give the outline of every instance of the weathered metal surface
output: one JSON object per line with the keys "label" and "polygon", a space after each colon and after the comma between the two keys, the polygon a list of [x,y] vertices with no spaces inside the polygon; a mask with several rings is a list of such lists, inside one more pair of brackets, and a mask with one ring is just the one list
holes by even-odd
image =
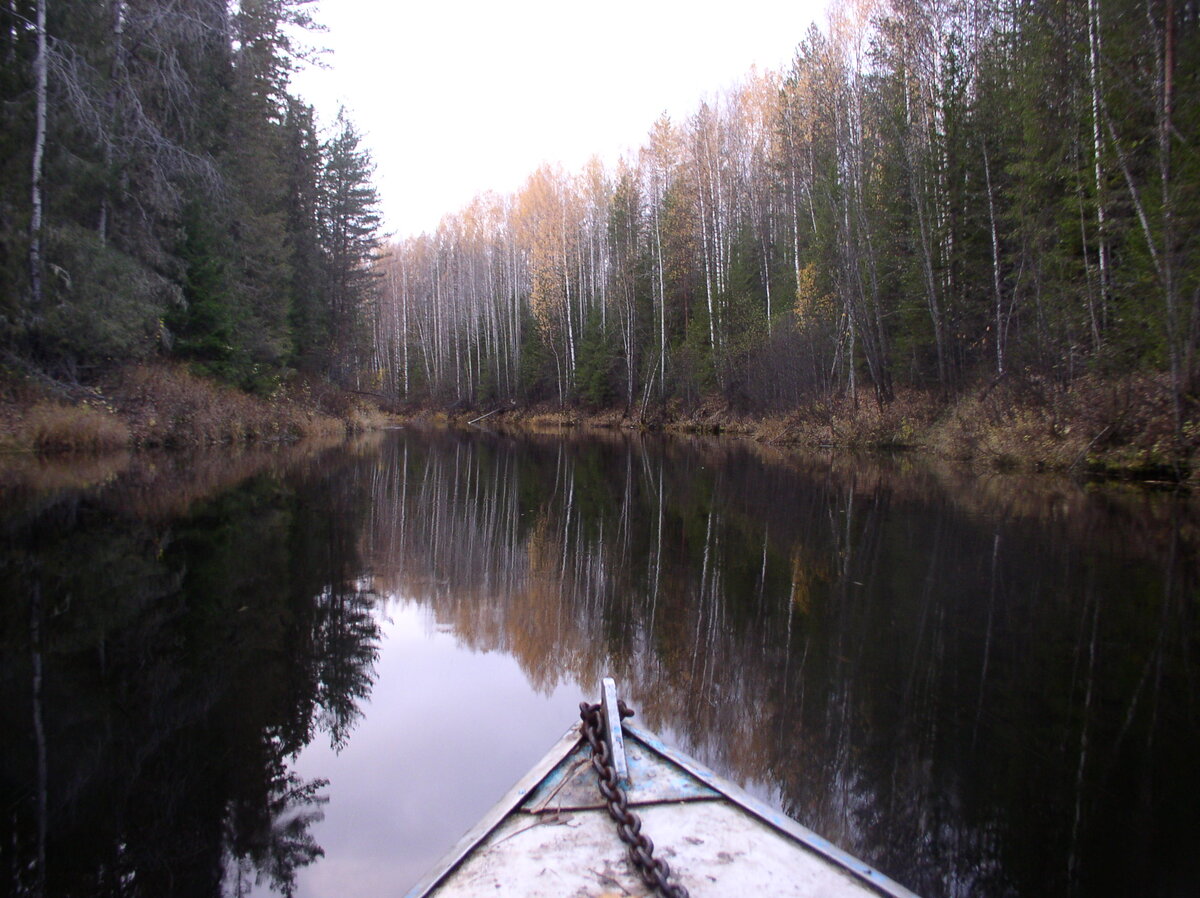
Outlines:
{"label": "weathered metal surface", "polygon": [[[609,744],[600,731],[605,723],[601,705],[580,704],[580,711],[583,736],[591,751],[591,766],[596,774],[598,790],[605,801],[606,809],[616,828],[617,836],[627,848],[627,858],[635,867],[644,883],[662,898],[692,898],[687,889],[672,877],[669,863],[664,858],[655,855],[652,839],[642,831],[642,818],[630,807],[626,788],[621,783],[614,765]],[[615,688],[610,681],[605,683],[607,698],[615,698]],[[625,716],[624,706],[617,704],[618,716]],[[610,699],[607,703],[611,712],[614,703]]]}
{"label": "weathered metal surface", "polygon": [[[633,784],[629,794],[658,853],[669,862],[675,878],[696,898],[733,895],[822,896],[829,898],[875,895],[915,898],[914,894],[763,803],[642,729],[625,724],[622,734]],[[452,851],[438,868],[409,893],[409,897],[464,898],[483,895],[560,896],[642,896],[650,893],[632,866],[598,795],[596,777],[577,725]]]}
{"label": "weathered metal surface", "polygon": [[[818,854],[798,849],[792,841],[726,801],[712,800],[682,804],[650,805],[639,810],[646,831],[654,834],[656,851],[668,861],[676,878],[696,898],[703,896],[767,895],[776,896],[873,896],[877,893]],[[650,895],[616,838],[611,820],[603,810],[584,810],[547,815],[511,814],[441,887],[432,893],[439,898],[491,895],[551,896]]]}
{"label": "weathered metal surface", "polygon": [[618,781],[621,785],[629,787],[630,771],[627,763],[615,680],[607,677],[602,680],[601,714],[604,725],[604,738],[608,745],[611,759]]}
{"label": "weathered metal surface", "polygon": [[[718,797],[718,793],[676,764],[650,752],[644,744],[626,739],[624,743],[632,784],[628,790],[630,806],[638,806],[658,802],[676,802]],[[558,809],[602,809],[606,806],[599,794],[596,775],[590,763],[590,750],[582,740],[546,777],[531,793],[524,805],[526,811],[543,812]]]}
{"label": "weathered metal surface", "polygon": [[655,734],[625,723],[626,734],[645,744],[649,750],[673,762],[741,807],[748,813],[812,851],[840,866],[881,893],[899,898],[919,898],[914,893],[779,811],[771,808],[693,759],[663,742]]}

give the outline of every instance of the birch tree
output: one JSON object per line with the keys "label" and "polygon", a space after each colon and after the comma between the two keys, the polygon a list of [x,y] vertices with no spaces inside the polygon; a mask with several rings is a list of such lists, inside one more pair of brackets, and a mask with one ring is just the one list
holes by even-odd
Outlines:
{"label": "birch tree", "polygon": [[572,389],[575,365],[577,314],[573,309],[573,288],[572,269],[575,229],[571,198],[562,173],[543,166],[530,177],[519,197],[519,225],[522,242],[528,249],[531,280],[530,307],[544,341],[554,358],[557,395],[560,402],[565,401]]}
{"label": "birch tree", "polygon": [[648,144],[644,149],[640,169],[645,180],[644,190],[650,218],[649,227],[652,245],[654,298],[656,307],[658,352],[655,363],[645,376],[642,405],[644,409],[657,383],[660,394],[665,390],[667,359],[667,308],[663,218],[668,192],[674,179],[680,153],[679,148],[680,139],[669,118],[664,113],[655,123],[650,133]]}
{"label": "birch tree", "polygon": [[43,303],[42,270],[42,254],[44,199],[44,162],[47,124],[48,86],[48,48],[46,28],[46,0],[37,0],[36,13],[36,49],[34,68],[35,119],[31,178],[31,205],[29,247],[29,273],[32,311],[35,316],[40,315]]}

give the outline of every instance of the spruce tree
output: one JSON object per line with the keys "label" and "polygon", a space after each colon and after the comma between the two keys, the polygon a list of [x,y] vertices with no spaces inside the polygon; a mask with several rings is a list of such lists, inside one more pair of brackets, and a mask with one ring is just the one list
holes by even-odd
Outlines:
{"label": "spruce tree", "polygon": [[377,275],[373,267],[378,251],[378,194],[371,181],[374,169],[369,153],[361,144],[361,137],[342,111],[339,115],[332,135],[323,146],[324,166],[321,182],[321,213],[322,241],[326,250],[326,286],[332,355],[329,374],[335,381],[350,383],[365,352],[365,345],[369,335],[364,329]]}

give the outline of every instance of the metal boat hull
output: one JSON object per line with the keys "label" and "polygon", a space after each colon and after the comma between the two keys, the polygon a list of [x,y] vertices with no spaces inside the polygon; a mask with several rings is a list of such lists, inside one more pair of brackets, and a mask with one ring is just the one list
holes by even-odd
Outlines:
{"label": "metal boat hull", "polygon": [[[751,895],[794,896],[889,896],[914,898],[913,893],[753,797],[640,728],[625,722],[622,727],[629,770],[628,803],[642,819],[642,830],[653,840],[656,854],[670,863],[674,879],[686,887],[693,897]],[[651,893],[630,863],[597,789],[597,777],[590,764],[591,751],[577,723],[556,745],[455,847],[431,873],[409,893],[409,898],[509,895],[536,896],[639,896]]]}

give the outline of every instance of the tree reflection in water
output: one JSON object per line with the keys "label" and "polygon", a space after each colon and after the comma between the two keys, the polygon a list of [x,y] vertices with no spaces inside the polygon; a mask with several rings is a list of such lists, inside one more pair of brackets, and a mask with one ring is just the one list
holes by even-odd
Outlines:
{"label": "tree reflection in water", "polygon": [[350,454],[325,455],[328,468],[320,474],[288,469],[285,453],[199,459],[193,468],[148,459],[100,489],[6,494],[0,588],[4,596],[0,704],[10,728],[0,749],[4,814],[0,827],[0,855],[10,895],[242,895],[256,879],[289,894],[298,868],[322,855],[308,828],[321,812],[323,780],[303,782],[288,770],[287,760],[319,731],[344,744],[370,684],[378,637],[373,595],[361,585],[358,540],[367,499]]}
{"label": "tree reflection in water", "polygon": [[1173,496],[1045,479],[975,476],[901,459],[810,459],[744,443],[602,435],[532,438],[408,431],[379,443],[306,456],[220,457],[207,463],[128,461],[106,487],[4,495],[0,707],[11,731],[0,747],[0,862],[13,894],[217,895],[245,893],[257,879],[289,892],[298,869],[322,853],[311,833],[324,793],[321,781],[300,781],[288,764],[315,737],[346,746],[372,687],[383,595],[419,603],[466,647],[512,654],[536,691],[574,683],[585,692],[612,672],[646,724],[928,898],[970,894],[1174,894],[1195,886],[1190,853],[1200,834],[1196,669],[1197,519],[1193,503]]}
{"label": "tree reflection in water", "polygon": [[925,895],[1166,894],[1190,876],[1190,848],[1200,834],[1193,753],[1200,744],[1191,671],[1196,656],[1196,516],[1187,500],[1120,488],[1093,489],[1044,478],[974,477],[904,461],[805,459],[747,445],[675,439],[646,441],[617,435],[535,439],[410,434],[389,447],[374,474],[368,557],[377,590],[418,599],[468,646],[513,653],[536,689],[615,673],[648,725],[669,731],[710,765],[764,793],[798,819]]}

